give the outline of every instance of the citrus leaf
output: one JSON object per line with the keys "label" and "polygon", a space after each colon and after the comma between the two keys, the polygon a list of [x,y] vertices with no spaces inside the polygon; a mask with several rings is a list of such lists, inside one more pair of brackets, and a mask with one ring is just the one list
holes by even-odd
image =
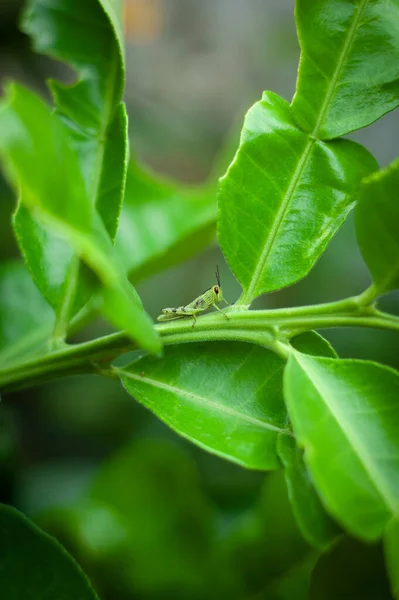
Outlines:
{"label": "citrus leaf", "polygon": [[[280,465],[276,449],[277,437],[279,433],[290,435],[282,391],[282,376],[284,361],[271,351],[259,346],[241,342],[215,342],[168,346],[162,359],[154,360],[149,357],[140,358],[120,371],[121,380],[128,393],[153,412],[175,431],[203,448],[248,468],[259,469],[277,469]],[[330,355],[331,347],[319,336],[312,332],[295,338],[293,343],[304,352]]]}
{"label": "citrus leaf", "polygon": [[0,265],[0,364],[2,368],[9,363],[18,361],[38,348],[43,348],[44,343],[50,338],[54,322],[54,313],[34,284],[31,277],[23,263],[11,261]]}
{"label": "citrus leaf", "polygon": [[355,213],[356,228],[358,243],[364,259],[372,275],[375,286],[379,294],[399,287],[399,209],[397,193],[399,185],[399,161],[395,161],[392,165],[374,174],[366,179],[361,186],[360,196]]}
{"label": "citrus leaf", "polygon": [[150,171],[131,161],[128,170],[126,190],[115,246],[117,252],[131,281],[135,283],[143,278],[186,259],[206,246],[215,237],[216,206],[214,186],[208,185],[196,190],[154,176]]}
{"label": "citrus leaf", "polygon": [[[77,79],[71,86],[52,81],[50,86],[56,106],[56,113],[70,136],[69,143],[76,153],[84,181],[86,193],[97,210],[111,239],[115,238],[125,188],[128,147],[127,136],[127,118],[125,108],[121,101],[125,80],[122,28],[122,1],[89,0],[83,4],[77,0],[30,0],[24,13],[22,25],[25,32],[30,35],[37,51],[66,62],[75,70]],[[14,226],[21,251],[37,285],[51,305],[55,308],[60,329],[65,329],[65,321],[83,305],[93,291],[90,278],[86,276],[69,244],[46,226],[40,219],[24,210],[23,201],[17,209],[14,219]],[[57,270],[54,266],[54,250],[58,258]]]}
{"label": "citrus leaf", "polygon": [[399,391],[399,376],[396,371],[368,361],[346,360],[310,357],[296,352],[289,358],[284,377],[284,389],[287,406],[298,444],[305,449],[304,459],[324,506],[341,524],[353,534],[366,540],[375,540],[381,536],[390,518],[397,513],[399,506],[399,406],[397,402]]}
{"label": "citrus leaf", "polygon": [[19,600],[23,598],[40,598],[40,600],[69,600],[73,598],[81,600],[99,600],[86,576],[75,561],[57,541],[42,531],[21,513],[10,506],[0,505],[0,533],[2,542],[0,546],[0,558],[1,588],[2,596],[8,600]]}
{"label": "citrus leaf", "polygon": [[321,255],[329,241],[354,206],[354,193],[362,178],[376,168],[375,160],[364,147],[347,140],[323,142],[299,130],[292,116],[289,104],[274,93],[266,92],[261,100],[252,107],[245,118],[239,149],[233,162],[220,182],[218,234],[222,249],[233,272],[244,290],[240,303],[248,306],[258,295],[290,285],[306,275]]}
{"label": "citrus leaf", "polygon": [[335,138],[370,124],[399,105],[399,61],[386,59],[399,54],[399,34],[397,26],[399,18],[399,4],[388,0],[297,0],[295,12],[301,53],[296,92],[292,104],[293,116],[302,129],[321,139]]}
{"label": "citrus leaf", "polygon": [[308,472],[301,452],[296,443],[294,438],[286,436],[279,436],[277,446],[279,456],[283,464],[288,491],[293,510],[299,526],[304,537],[310,544],[321,550],[328,548],[335,540],[341,531],[326,512],[320,501]]}
{"label": "citrus leaf", "polygon": [[151,321],[144,311],[137,294],[126,278],[116,258],[110,238],[101,219],[85,191],[85,186],[77,158],[69,144],[69,138],[63,125],[37,96],[20,86],[9,87],[7,99],[0,108],[0,151],[3,155],[7,174],[14,185],[19,187],[21,198],[29,211],[67,241],[79,257],[85,261],[101,282],[102,308],[109,319],[118,327],[126,328],[131,337],[139,342],[142,347],[157,352],[160,348],[160,341]]}

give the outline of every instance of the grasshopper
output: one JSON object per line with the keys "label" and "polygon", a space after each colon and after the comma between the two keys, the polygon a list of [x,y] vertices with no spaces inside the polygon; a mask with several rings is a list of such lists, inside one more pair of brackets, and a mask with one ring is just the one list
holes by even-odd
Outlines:
{"label": "grasshopper", "polygon": [[216,275],[217,285],[214,285],[187,305],[176,308],[166,308],[162,309],[162,314],[158,316],[157,321],[166,321],[184,318],[187,317],[192,317],[194,320],[192,327],[196,324],[196,314],[203,312],[212,306],[222,313],[227,320],[229,320],[228,316],[216,305],[222,301],[223,301],[229,304],[223,295],[220,283],[220,278],[219,269],[217,266]]}

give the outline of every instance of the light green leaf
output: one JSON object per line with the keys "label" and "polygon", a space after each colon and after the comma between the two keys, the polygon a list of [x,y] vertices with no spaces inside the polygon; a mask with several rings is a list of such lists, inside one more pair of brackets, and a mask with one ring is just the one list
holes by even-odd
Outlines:
{"label": "light green leaf", "polygon": [[[111,238],[115,237],[125,188],[128,147],[127,138],[127,118],[125,108],[121,102],[125,79],[123,55],[122,19],[122,0],[108,1],[88,0],[82,4],[77,0],[29,0],[23,19],[23,30],[31,36],[36,50],[66,62],[73,67],[77,74],[77,82],[70,86],[53,81],[50,84],[59,117],[69,134],[69,143],[77,155],[87,195],[96,207]],[[58,322],[75,313],[86,301],[92,289],[77,263],[75,255],[69,244],[46,227],[40,219],[24,210],[21,203],[14,218],[14,225],[21,251],[39,288],[56,311]],[[54,267],[54,249],[58,258],[57,270]],[[36,261],[39,253],[41,262]]]}
{"label": "light green leaf", "polygon": [[[13,86],[9,91],[7,101],[0,109],[0,152],[3,156],[8,175],[13,184],[19,187],[22,200],[28,209],[67,241],[79,257],[87,263],[102,283],[103,310],[112,322],[127,329],[130,335],[144,347],[152,351],[158,351],[160,347],[159,338],[149,318],[143,310],[138,296],[127,280],[114,254],[112,244],[104,225],[86,193],[77,158],[70,146],[64,127],[44,103],[33,94],[20,86]],[[70,291],[69,306],[73,301],[73,291]]]}
{"label": "light green leaf", "polygon": [[122,261],[131,281],[136,282],[143,278],[186,259],[208,245],[215,235],[216,205],[214,189],[211,185],[195,190],[159,178],[132,161],[129,166],[125,196],[115,246],[116,250]]}
{"label": "light green leaf", "polygon": [[343,222],[353,206],[353,194],[362,177],[370,173],[376,166],[375,160],[363,147],[348,140],[341,140],[325,143],[301,131],[293,119],[287,102],[271,92],[265,92],[262,100],[254,105],[246,116],[239,149],[234,161],[220,183],[219,198],[219,240],[230,267],[245,291],[239,303],[247,305],[258,295],[290,285],[306,275],[323,252],[328,242]]}
{"label": "light green leaf", "polygon": [[[280,466],[276,450],[277,434],[282,433],[289,435],[287,417],[282,395],[282,376],[284,361],[270,350],[250,344],[235,342],[215,342],[172,346],[167,348],[162,360],[154,360],[149,357],[139,359],[120,371],[121,380],[128,393],[154,413],[175,431],[203,448],[248,468],[261,469],[274,469]],[[305,352],[330,355],[331,347],[318,335],[310,333],[295,339],[294,344]]]}
{"label": "light green leaf", "polygon": [[296,93],[292,103],[293,116],[302,129],[321,139],[331,139],[368,125],[399,105],[399,62],[393,58],[399,56],[399,4],[394,0],[296,0],[296,17],[301,53]]}
{"label": "light green leaf", "polygon": [[0,265],[0,369],[8,363],[18,360],[40,347],[50,338],[54,322],[54,313],[35,286],[25,266],[19,262],[8,262]]}
{"label": "light green leaf", "polygon": [[279,467],[275,446],[278,433],[284,432],[288,435],[286,414],[281,391],[283,360],[264,348],[244,343],[210,343],[179,345],[167,348],[163,359],[154,361],[145,357],[133,363],[121,371],[121,380],[128,393],[151,410],[178,433],[205,449],[248,468],[263,469],[275,469]]}
{"label": "light green leaf", "polygon": [[372,362],[309,357],[295,352],[289,359],[284,378],[284,390],[289,414],[299,445],[305,448],[304,458],[320,497],[330,513],[353,534],[366,540],[375,540],[381,536],[389,519],[399,511],[399,405],[397,401],[399,390],[399,376],[397,372]]}
{"label": "light green leaf", "polygon": [[295,439],[288,436],[279,436],[277,446],[278,453],[283,465],[290,499],[297,522],[305,539],[312,545],[319,549],[324,550],[333,543],[339,533],[338,527],[325,511],[317,494],[303,460],[302,453],[296,444]]}
{"label": "light green leaf", "polygon": [[83,3],[78,0],[29,0],[23,16],[22,25],[24,32],[32,38],[35,50],[40,53],[49,55],[72,66],[77,74],[77,81],[70,86],[53,81],[51,85],[57,107],[66,118],[70,120],[69,125],[76,123],[81,134],[94,140],[100,131],[105,133],[113,118],[122,98],[125,80],[125,70],[123,57],[122,12],[122,0],[87,0]]}
{"label": "light green leaf", "polygon": [[361,186],[360,196],[355,213],[356,230],[359,245],[364,259],[372,275],[375,286],[379,294],[399,287],[399,208],[398,199],[399,177],[399,159],[387,168],[380,171],[367,178]]}
{"label": "light green leaf", "polygon": [[0,533],[1,538],[0,553],[1,593],[3,598],[10,600],[19,600],[26,598],[45,600],[69,600],[73,598],[81,600],[99,600],[86,576],[75,561],[57,541],[46,534],[19,512],[13,508],[0,504]]}
{"label": "light green leaf", "polygon": [[384,542],[385,558],[388,572],[390,579],[393,597],[397,600],[399,597],[399,518],[397,517],[390,521],[384,535]]}

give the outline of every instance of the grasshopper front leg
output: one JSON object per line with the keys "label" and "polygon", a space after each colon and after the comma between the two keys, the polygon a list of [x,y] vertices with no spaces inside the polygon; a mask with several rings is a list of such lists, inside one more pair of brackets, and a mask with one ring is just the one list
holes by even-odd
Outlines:
{"label": "grasshopper front leg", "polygon": [[212,306],[218,310],[220,312],[221,312],[226,319],[229,320],[229,318],[216,304],[212,304]]}

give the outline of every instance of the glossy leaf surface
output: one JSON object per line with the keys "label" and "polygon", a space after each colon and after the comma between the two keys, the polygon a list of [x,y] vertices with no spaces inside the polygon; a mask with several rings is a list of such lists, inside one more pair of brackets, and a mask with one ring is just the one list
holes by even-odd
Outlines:
{"label": "glossy leaf surface", "polygon": [[296,19],[301,52],[296,94],[292,102],[293,116],[302,129],[321,139],[335,138],[370,124],[399,105],[399,64],[396,59],[399,55],[399,34],[397,26],[399,18],[399,4],[388,0],[296,0]]}
{"label": "glossy leaf surface", "polygon": [[[68,143],[68,137],[63,126],[44,103],[33,94],[20,86],[13,86],[9,91],[8,101],[0,108],[0,148],[9,177],[13,184],[19,186],[22,200],[30,212],[34,213],[54,231],[66,239],[75,252],[86,262],[102,282],[103,309],[109,319],[119,327],[126,328],[131,336],[150,350],[159,350],[160,342],[149,318],[143,310],[137,294],[127,281],[115,256],[111,241],[102,222],[85,191],[84,183],[76,156]],[[53,169],[46,168],[50,163]]]}
{"label": "glossy leaf surface", "polygon": [[127,154],[127,131],[125,110],[120,104],[124,88],[125,72],[123,57],[122,16],[122,0],[86,0],[83,4],[78,0],[52,0],[51,4],[37,0],[30,0],[23,19],[23,28],[32,39],[36,51],[56,58],[69,64],[77,73],[77,82],[69,86],[53,81],[51,85],[57,111],[70,133],[74,147],[78,155],[88,195],[95,204],[111,237],[115,236],[124,191]]}
{"label": "glossy leaf surface", "polygon": [[154,361],[144,358],[124,369],[121,378],[123,385],[132,396],[151,410],[173,429],[204,448],[247,467],[261,469],[273,469],[279,466],[275,448],[277,433],[288,432],[286,412],[282,399],[281,384],[282,360],[276,355],[260,347],[243,343],[221,343],[193,344],[168,348],[162,361]]}
{"label": "glossy leaf surface", "polygon": [[[168,347],[162,360],[153,360],[147,357],[138,360],[122,370],[120,374],[123,385],[131,395],[154,413],[178,433],[205,449],[249,468],[260,469],[274,469],[280,466],[276,450],[277,434],[282,433],[289,434],[287,416],[282,394],[282,373],[284,366],[283,360],[272,352],[256,345],[234,342],[216,342],[179,345]],[[296,339],[294,343],[304,351],[317,354],[329,354],[330,348],[320,336],[310,333]]]}
{"label": "glossy leaf surface", "polygon": [[9,262],[0,265],[0,370],[8,363],[12,362],[33,351],[35,347],[42,345],[50,337],[54,323],[54,313],[34,284],[30,275],[25,266],[19,262]]}
{"label": "glossy leaf surface", "polygon": [[289,414],[299,445],[305,448],[305,461],[321,499],[332,515],[352,533],[367,540],[378,539],[382,534],[391,516],[397,513],[399,505],[399,407],[397,400],[399,392],[399,376],[397,372],[372,362],[309,357],[296,353],[289,358],[285,374],[284,390]]}
{"label": "glossy leaf surface", "polygon": [[362,185],[358,204],[355,211],[356,227],[358,242],[364,259],[372,275],[374,283],[379,293],[399,288],[399,207],[398,200],[399,178],[399,161],[395,161],[391,166],[376,173],[365,180]]}
{"label": "glossy leaf surface", "polygon": [[233,272],[243,288],[242,304],[250,304],[256,296],[287,286],[304,277],[313,266],[353,206],[353,194],[361,179],[376,167],[374,159],[363,147],[348,140],[340,140],[326,143],[309,136],[298,128],[293,119],[287,102],[275,94],[266,91],[262,100],[254,105],[246,116],[239,149],[234,161],[221,181],[219,193],[219,239],[224,253]]}
{"label": "glossy leaf surface", "polygon": [[388,525],[384,535],[384,550],[387,569],[390,580],[393,597],[397,600],[399,597],[399,518],[397,517],[392,519]]}
{"label": "glossy leaf surface", "polygon": [[1,589],[2,596],[8,600],[20,600],[24,598],[32,598],[43,600],[69,600],[73,598],[81,600],[99,600],[86,576],[75,561],[57,541],[43,532],[20,512],[8,506],[0,505],[0,533],[1,537],[0,554]]}
{"label": "glossy leaf surface", "polygon": [[215,234],[216,204],[213,186],[208,186],[195,191],[172,182],[162,180],[132,161],[129,166],[128,171],[126,190],[115,247],[128,274],[131,281],[135,282],[167,267],[171,266],[197,252],[208,244]]}
{"label": "glossy leaf surface", "polygon": [[[115,237],[125,186],[128,147],[127,140],[127,119],[125,109],[121,102],[125,78],[123,56],[123,43],[121,21],[122,3],[118,0],[111,3],[106,0],[89,0],[83,4],[77,0],[55,0],[49,3],[32,0],[28,3],[23,20],[23,29],[31,36],[36,50],[66,62],[73,67],[77,75],[77,81],[71,86],[52,81],[50,85],[56,105],[56,115],[62,122],[68,134],[70,144],[77,156],[87,195],[92,205],[96,207],[111,238]],[[20,205],[13,220],[20,248],[38,286],[56,311],[58,320],[64,319],[64,314],[74,314],[86,301],[92,290],[78,264],[74,252],[68,243]],[[54,255],[58,257],[54,267]],[[71,294],[75,297],[72,303]]]}
{"label": "glossy leaf surface", "polygon": [[320,501],[306,467],[302,454],[293,437],[285,436],[279,436],[277,445],[278,453],[284,467],[284,471],[290,499],[297,522],[305,539],[312,545],[321,550],[325,549],[333,543],[339,533],[338,527],[326,512]]}

